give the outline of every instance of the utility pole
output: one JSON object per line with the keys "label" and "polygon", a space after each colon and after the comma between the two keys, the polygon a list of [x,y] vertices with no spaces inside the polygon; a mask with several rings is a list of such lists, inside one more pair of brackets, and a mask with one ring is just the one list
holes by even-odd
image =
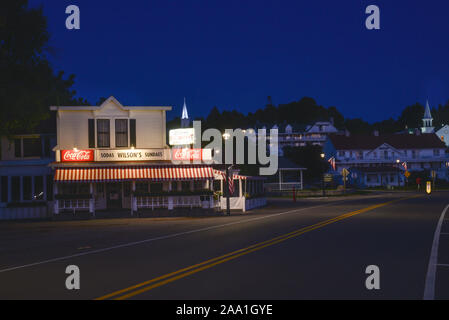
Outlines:
{"label": "utility pole", "polygon": [[225,175],[226,181],[225,185],[226,197],[226,211],[227,215],[230,215],[230,200],[229,183],[229,168],[226,164]]}
{"label": "utility pole", "polygon": [[322,196],[325,197],[325,168],[326,170],[325,163],[325,154],[323,153],[320,154],[321,160],[322,172],[321,176],[322,182]]}

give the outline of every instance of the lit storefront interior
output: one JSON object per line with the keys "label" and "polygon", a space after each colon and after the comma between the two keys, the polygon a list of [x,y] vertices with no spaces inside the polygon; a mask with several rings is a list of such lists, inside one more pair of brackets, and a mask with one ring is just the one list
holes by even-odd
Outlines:
{"label": "lit storefront interior", "polygon": [[92,214],[97,210],[117,210],[128,209],[133,213],[143,209],[165,209],[172,210],[178,208],[213,208],[213,169],[206,165],[138,165],[132,164],[120,167],[112,166],[71,168],[66,166],[55,168],[55,213],[66,211],[89,210]]}

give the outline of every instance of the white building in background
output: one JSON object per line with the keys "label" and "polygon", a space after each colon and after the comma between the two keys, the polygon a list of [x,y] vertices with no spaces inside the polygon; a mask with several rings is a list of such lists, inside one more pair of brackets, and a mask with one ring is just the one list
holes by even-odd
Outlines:
{"label": "white building in background", "polygon": [[405,169],[409,171],[435,171],[438,179],[448,179],[448,171],[447,166],[448,158],[445,153],[446,145],[434,134],[421,134],[398,134],[365,136],[361,135],[334,135],[330,136],[324,148],[326,159],[335,158],[335,171],[339,173],[345,168],[356,175],[352,178],[358,179],[357,184],[363,186],[372,186],[403,185],[405,181],[404,175]]}
{"label": "white building in background", "polygon": [[421,132],[425,134],[426,133],[434,133],[435,131],[433,125],[433,118],[432,118],[430,109],[428,101],[427,100],[426,104],[424,116],[422,120],[423,122],[423,127],[421,127]]}
{"label": "white building in background", "polygon": [[[271,129],[278,129],[278,135],[279,155],[283,157],[283,148],[287,146],[292,147],[303,147],[307,145],[311,145],[324,146],[327,139],[330,134],[343,134],[334,126],[333,121],[320,121],[304,127],[296,126],[289,124],[280,127],[276,123]],[[266,129],[265,125],[262,129]],[[267,136],[270,134],[267,131]]]}
{"label": "white building in background", "polygon": [[441,141],[443,141],[449,148],[449,125],[443,125],[443,127],[436,131],[436,134]]}
{"label": "white building in background", "polygon": [[[0,207],[8,207],[12,206],[16,208],[34,206],[39,203],[44,206],[46,201],[52,199],[52,192],[53,178],[51,168],[48,166],[54,158],[54,153],[52,149],[56,143],[56,134],[24,134],[22,135],[14,135],[10,137],[0,137]],[[0,209],[0,219],[6,218],[2,216]]]}

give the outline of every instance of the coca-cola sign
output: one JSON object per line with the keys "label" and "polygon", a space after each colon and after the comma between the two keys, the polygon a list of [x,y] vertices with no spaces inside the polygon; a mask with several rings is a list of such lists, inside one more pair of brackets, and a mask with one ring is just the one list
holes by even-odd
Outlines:
{"label": "coca-cola sign", "polygon": [[64,162],[89,162],[94,161],[94,151],[92,150],[61,150],[61,161]]}
{"label": "coca-cola sign", "polygon": [[172,160],[175,161],[195,161],[210,160],[212,159],[211,154],[211,150],[209,149],[199,149],[177,148],[173,148],[172,151]]}

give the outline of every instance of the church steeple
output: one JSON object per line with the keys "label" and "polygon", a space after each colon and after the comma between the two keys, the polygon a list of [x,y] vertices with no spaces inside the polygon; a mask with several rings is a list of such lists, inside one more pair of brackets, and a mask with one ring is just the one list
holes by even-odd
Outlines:
{"label": "church steeple", "polygon": [[182,111],[181,122],[181,126],[182,128],[186,128],[190,126],[190,121],[188,115],[186,103],[186,100],[184,96],[184,103]]}
{"label": "church steeple", "polygon": [[422,120],[423,122],[423,126],[421,129],[422,133],[433,133],[434,131],[434,127],[432,126],[433,120],[431,113],[430,108],[428,101],[426,101],[426,106],[424,116]]}

